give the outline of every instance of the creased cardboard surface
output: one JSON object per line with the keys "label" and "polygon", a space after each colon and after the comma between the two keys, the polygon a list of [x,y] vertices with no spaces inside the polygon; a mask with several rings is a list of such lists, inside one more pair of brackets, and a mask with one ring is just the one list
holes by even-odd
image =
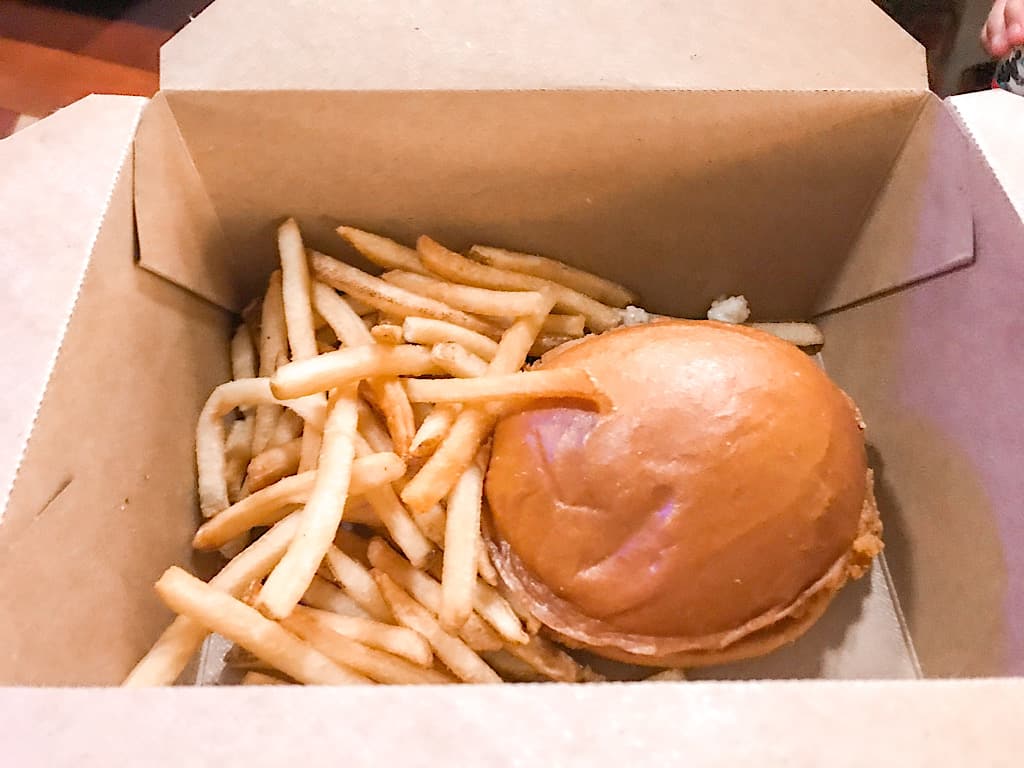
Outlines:
{"label": "creased cardboard surface", "polygon": [[[920,107],[920,93],[732,93],[596,91],[531,91],[527,92],[295,93],[168,92],[166,98],[230,246],[230,265],[190,273],[182,283],[204,296],[221,296],[227,291],[210,276],[229,273],[244,296],[256,295],[275,261],[273,227],[284,215],[296,215],[311,245],[350,260],[351,254],[332,229],[342,222],[409,242],[425,232],[458,249],[480,242],[553,256],[639,289],[649,310],[700,317],[718,294],[745,292],[758,319],[792,319],[810,316],[826,278],[837,269],[887,176]],[[155,240],[175,243],[173,229],[190,224],[169,215],[175,210],[146,178],[140,178],[136,203]],[[143,258],[164,275],[176,269],[157,252]],[[171,250],[164,258],[186,259]]]}
{"label": "creased cardboard surface", "polygon": [[4,397],[0,398],[0,488],[4,506],[39,401],[68,318],[72,309],[89,252],[107,206],[117,174],[130,148],[135,126],[146,99],[120,96],[91,96],[0,142],[0,237],[5,251],[0,264],[0,304],[4,309],[4,321],[0,325],[0,341],[5,351]]}
{"label": "creased cardboard surface", "polygon": [[1024,743],[1018,715],[1024,706],[1024,682],[979,680],[958,682],[812,683],[697,683],[550,685],[539,698],[537,686],[351,687],[343,688],[253,687],[131,690],[0,690],[0,736],[10,763],[25,768],[73,765],[77,768],[122,765],[221,767],[228,765],[269,766],[343,763],[347,766],[403,765],[560,766],[629,765],[861,767],[867,762],[881,766],[1019,766]]}
{"label": "creased cardboard surface", "polygon": [[282,89],[357,90],[605,88],[798,89],[831,88],[928,88],[922,47],[867,0],[848,0],[706,3],[669,3],[652,0],[631,3],[527,0],[482,5],[472,0],[437,0],[433,2],[400,2],[297,0],[286,2],[219,0],[162,48],[160,85],[165,89]]}
{"label": "creased cardboard surface", "polygon": [[830,374],[852,395],[864,413],[876,476],[876,493],[886,532],[888,561],[924,673],[931,676],[1024,675],[1024,518],[1022,514],[1024,437],[1019,426],[1024,420],[1024,358],[1021,354],[1024,319],[1019,298],[1024,294],[1024,225],[983,158],[976,151],[969,158],[967,179],[975,232],[975,261],[971,265],[897,293],[824,319]]}
{"label": "creased cardboard surface", "polygon": [[830,279],[817,307],[818,312],[830,311],[969,263],[973,257],[974,235],[967,177],[968,156],[973,150],[955,118],[941,101],[931,95],[922,96],[922,110],[899,155],[887,180],[874,201],[846,259]]}
{"label": "creased cardboard surface", "polygon": [[117,181],[101,201],[107,210],[96,211],[97,239],[66,266],[84,279],[0,529],[0,679],[6,684],[118,684],[170,618],[152,592],[152,582],[173,562],[204,572],[202,563],[194,561],[189,542],[196,523],[193,435],[196,416],[211,388],[228,377],[227,346],[230,319],[224,312],[135,265],[131,154],[126,152],[111,170]]}

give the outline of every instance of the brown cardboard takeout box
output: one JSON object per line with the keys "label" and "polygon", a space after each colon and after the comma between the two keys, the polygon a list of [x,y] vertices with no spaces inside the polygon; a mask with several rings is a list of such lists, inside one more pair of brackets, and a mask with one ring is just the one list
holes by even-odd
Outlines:
{"label": "brown cardboard takeout box", "polygon": [[[479,240],[557,256],[637,288],[654,311],[695,317],[720,293],[746,293],[758,319],[817,318],[828,336],[823,364],[860,404],[867,422],[888,549],[869,577],[843,591],[822,621],[797,644],[757,661],[699,671],[706,679],[831,678],[848,682],[759,682],[420,689],[80,691],[16,688],[0,691],[1,727],[21,736],[58,732],[51,756],[67,756],[105,727],[133,733],[124,753],[151,758],[155,738],[167,763],[183,760],[189,746],[230,743],[267,761],[296,754],[262,732],[303,739],[302,754],[326,754],[344,744],[347,759],[460,756],[455,734],[472,733],[475,753],[495,761],[515,750],[543,760],[623,759],[635,749],[665,760],[686,739],[693,760],[727,762],[787,754],[807,762],[836,739],[861,740],[869,729],[895,746],[942,760],[962,749],[1008,761],[1022,742],[1009,727],[1024,701],[1024,474],[1019,471],[1024,380],[1019,301],[1024,281],[1024,161],[1013,153],[1024,105],[999,92],[941,102],[927,91],[923,51],[869,2],[735,3],[728,7],[523,2],[492,7],[456,0],[426,6],[218,1],[163,49],[162,91],[152,100],[92,96],[0,143],[4,300],[9,389],[0,408],[0,473],[9,493],[0,521],[0,685],[115,685],[169,621],[150,584],[172,562],[209,572],[188,548],[195,522],[193,424],[208,391],[227,376],[226,348],[234,312],[261,288],[275,258],[273,228],[283,215],[295,214],[313,246],[352,260],[331,229],[343,221],[408,241],[424,231],[457,248]],[[223,741],[234,721],[245,708],[245,733]],[[345,735],[367,737],[355,756]],[[915,678],[988,678],[926,683]]]}

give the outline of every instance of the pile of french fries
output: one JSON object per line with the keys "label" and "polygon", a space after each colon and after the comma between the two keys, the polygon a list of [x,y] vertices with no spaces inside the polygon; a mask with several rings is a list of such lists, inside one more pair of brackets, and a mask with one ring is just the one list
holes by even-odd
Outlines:
{"label": "pile of french fries", "polygon": [[338,234],[385,272],[378,277],[306,247],[296,222],[289,219],[278,228],[279,263],[260,302],[247,310],[231,342],[232,380],[216,388],[201,411],[196,434],[199,502],[204,521],[193,538],[197,550],[219,550],[229,561],[208,583],[172,566],[155,585],[160,598],[178,615],[124,682],[130,686],[173,684],[212,632],[235,643],[226,661],[245,671],[244,684],[475,683],[534,680],[585,681],[600,678],[538,632],[537,620],[522,614],[503,596],[480,531],[490,434],[501,414],[534,398],[571,397],[605,410],[608,400],[585,371],[572,369],[524,370],[529,359],[572,339],[621,325],[636,296],[620,285],[542,257],[477,246],[464,257],[423,236],[414,249],[353,227],[339,227]]}

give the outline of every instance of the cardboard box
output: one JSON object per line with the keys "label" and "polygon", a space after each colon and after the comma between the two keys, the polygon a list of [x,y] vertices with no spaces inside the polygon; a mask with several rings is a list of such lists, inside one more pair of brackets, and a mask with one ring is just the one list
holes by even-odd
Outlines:
{"label": "cardboard box", "polygon": [[[0,425],[0,474],[9,490],[0,529],[0,683],[21,686],[114,685],[169,621],[150,584],[172,562],[209,573],[188,547],[196,517],[192,450],[194,420],[209,390],[227,376],[226,346],[233,315],[261,286],[274,261],[273,225],[294,213],[313,246],[351,259],[330,231],[340,220],[407,240],[424,231],[457,248],[477,239],[550,254],[632,285],[655,311],[694,317],[721,292],[745,292],[759,319],[817,317],[827,335],[824,365],[861,405],[867,422],[887,542],[886,561],[842,595],[808,637],[765,659],[700,674],[749,682],[484,688],[331,690],[174,689],[159,691],[4,689],[0,701],[17,764],[27,764],[44,737],[54,761],[103,747],[103,733],[127,737],[120,754],[180,764],[201,747],[211,762],[250,753],[264,762],[339,752],[351,761],[452,759],[468,733],[481,760],[591,761],[685,754],[695,762],[785,759],[812,763],[821,751],[847,744],[837,763],[863,759],[867,731],[889,758],[966,755],[1012,764],[1022,745],[1011,725],[1024,692],[1024,536],[1019,431],[1024,383],[1018,303],[1024,280],[1024,163],[1014,151],[1024,103],[1005,93],[979,94],[942,103],[926,90],[923,51],[869,3],[742,3],[710,8],[528,2],[488,9],[460,0],[419,8],[220,0],[164,47],[161,92],[152,100],[91,96],[1,143],[4,326],[10,369]],[[842,678],[848,682],[750,682],[766,678]],[[928,682],[914,677],[1004,679]]]}

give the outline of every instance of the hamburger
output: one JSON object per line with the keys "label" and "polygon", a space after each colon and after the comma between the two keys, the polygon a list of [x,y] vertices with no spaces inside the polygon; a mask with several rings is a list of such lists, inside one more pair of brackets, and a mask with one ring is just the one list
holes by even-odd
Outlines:
{"label": "hamburger", "polygon": [[799,637],[820,617],[842,585],[863,575],[883,544],[866,458],[863,425],[855,405],[806,354],[784,341],[753,328],[719,322],[666,320],[608,331],[557,347],[538,362],[539,368],[584,368],[611,399],[614,408],[600,414],[574,401],[545,402],[507,416],[497,425],[485,488],[489,511],[485,523],[489,549],[510,601],[564,644],[626,663],[693,668],[763,655]]}

